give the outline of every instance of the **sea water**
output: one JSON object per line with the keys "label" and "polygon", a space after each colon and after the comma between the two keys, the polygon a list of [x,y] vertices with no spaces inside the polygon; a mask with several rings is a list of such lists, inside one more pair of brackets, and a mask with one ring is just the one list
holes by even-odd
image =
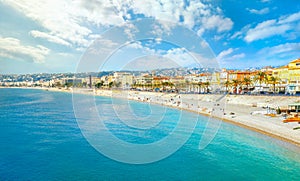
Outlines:
{"label": "sea water", "polygon": [[[300,149],[294,145],[248,130],[223,122],[212,142],[203,149],[199,149],[199,142],[207,124],[207,118],[185,111],[183,119],[198,119],[197,124],[190,137],[184,145],[168,157],[159,161],[147,164],[129,164],[116,161],[105,156],[95,149],[83,135],[75,118],[72,101],[72,94],[68,93],[25,89],[0,89],[0,180],[300,180]],[[105,110],[104,120],[107,127],[116,137],[127,142],[138,144],[145,144],[152,143],[164,138],[176,127],[177,119],[183,113],[179,110],[154,105],[150,110],[148,104],[130,101],[130,107],[137,117],[148,115],[156,109],[165,109],[166,118],[153,129],[143,130],[126,127],[113,110]],[[105,105],[125,100],[114,99],[102,97],[95,97],[95,104],[101,113]],[[82,99],[89,95],[82,95]],[[182,135],[187,134],[182,130]]]}

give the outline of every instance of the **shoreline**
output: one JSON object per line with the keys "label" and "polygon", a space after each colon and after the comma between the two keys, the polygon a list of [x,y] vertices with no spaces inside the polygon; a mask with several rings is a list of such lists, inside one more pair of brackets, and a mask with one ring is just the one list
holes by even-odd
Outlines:
{"label": "shoreline", "polygon": [[[284,132],[287,129],[291,133],[298,133],[296,137],[292,137],[292,136],[288,134],[284,134],[282,135],[281,129],[278,130],[281,130],[276,132],[276,130],[274,129],[265,129],[260,125],[246,124],[252,121],[246,118],[244,122],[239,119],[235,119],[236,117],[231,118],[227,116],[228,117],[222,116],[214,116],[212,115],[208,112],[201,111],[197,111],[192,109],[174,106],[169,106],[171,105],[155,102],[149,102],[152,103],[169,107],[194,113],[208,117],[215,118],[230,124],[246,129],[265,135],[276,139],[282,141],[290,143],[296,146],[300,147],[300,131],[294,130],[293,130],[290,125],[288,128],[283,126],[287,126],[286,125],[288,124],[282,122],[284,118],[276,117],[282,120],[278,120],[281,121],[279,122],[282,126],[281,128],[285,128]],[[99,96],[122,98],[122,97],[107,95],[101,95]],[[145,93],[146,95],[154,92],[137,92],[142,94]],[[153,94],[157,94],[174,95],[176,94],[155,93]],[[128,99],[133,101],[146,102],[144,101],[132,99]],[[195,97],[199,94],[191,94],[188,96],[195,96]],[[267,119],[272,117],[263,117],[267,122],[268,120]],[[227,95],[226,97],[227,99],[229,98],[233,96],[231,95]],[[228,112],[231,112],[235,110],[226,110],[226,108],[224,109]],[[251,118],[252,115],[249,113],[248,118]],[[257,99],[261,98],[258,96],[253,97]],[[206,95],[200,95],[205,97],[208,95]],[[264,124],[261,121],[260,124]],[[136,92],[134,91],[128,91],[131,92]],[[98,96],[97,92],[95,95]],[[213,95],[209,95],[210,96],[215,96]],[[244,96],[242,95],[237,95],[240,96]],[[265,97],[267,96],[263,96],[261,97]],[[293,124],[294,126],[297,124]],[[181,95],[183,94],[178,94]]]}
{"label": "shoreline", "polygon": [[[216,95],[208,94],[183,94],[152,92],[129,91],[94,89],[64,89],[41,87],[0,87],[1,88],[35,89],[49,91],[74,93],[87,94],[96,96],[111,97],[126,99],[134,101],[143,102],[165,106],[179,110],[183,110],[208,117],[215,118],[230,124],[246,129],[271,137],[281,141],[287,142],[300,147],[300,130],[293,130],[293,127],[300,126],[298,123],[283,123],[282,121],[284,118],[280,116],[272,117],[266,116],[263,114],[251,114],[254,112],[265,111],[264,106],[269,105],[273,107],[277,106],[282,107],[292,102],[300,101],[300,98],[277,96],[272,97],[266,96],[233,95],[226,95],[226,103],[223,111],[227,115],[213,115],[211,113],[214,109],[213,105]],[[180,99],[180,104],[177,103]]]}

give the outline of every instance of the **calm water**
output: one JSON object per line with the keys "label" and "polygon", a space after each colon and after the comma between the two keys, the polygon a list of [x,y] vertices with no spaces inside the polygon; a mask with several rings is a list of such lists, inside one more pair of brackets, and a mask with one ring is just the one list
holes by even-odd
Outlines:
{"label": "calm water", "polygon": [[[72,95],[67,93],[51,92],[38,90],[10,89],[0,89],[0,180],[300,180],[300,149],[294,146],[257,133],[228,124],[223,123],[213,142],[203,150],[198,150],[198,144],[206,122],[204,117],[200,117],[197,126],[189,140],[177,152],[163,160],[149,164],[137,165],[127,164],[114,161],[97,152],[86,140],[82,135],[75,118],[72,105]],[[154,142],[166,136],[176,125],[172,118],[179,115],[179,110],[167,109],[168,118],[164,123],[159,125],[157,130],[141,134],[140,132],[125,128],[112,113],[106,112],[106,124],[117,137],[126,141],[140,144],[150,142]],[[130,102],[132,109],[140,110],[136,114],[149,114],[148,105],[140,103]],[[100,107],[108,103],[111,99],[98,97],[95,102]],[[196,116],[191,113],[186,113],[184,119],[189,119]],[[161,109],[163,107],[155,106],[155,108]]]}

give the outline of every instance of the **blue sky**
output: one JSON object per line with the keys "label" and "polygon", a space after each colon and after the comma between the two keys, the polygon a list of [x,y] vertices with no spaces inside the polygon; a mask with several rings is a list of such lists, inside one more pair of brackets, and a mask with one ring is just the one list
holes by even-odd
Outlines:
{"label": "blue sky", "polygon": [[[286,64],[292,60],[300,57],[300,0],[251,0],[247,1],[235,0],[200,0],[194,1],[182,0],[145,0],[141,1],[135,0],[99,0],[84,1],[58,0],[39,1],[35,0],[0,0],[0,73],[28,73],[51,72],[75,72],[78,65],[86,51],[95,40],[101,38],[114,27],[126,26],[131,25],[126,36],[136,30],[133,23],[136,19],[151,18],[163,22],[171,22],[185,27],[205,40],[218,61],[220,67],[233,68],[241,68],[258,67],[270,65],[277,66]],[[189,64],[182,61],[188,61],[187,54],[185,47],[170,46],[170,43],[164,43],[165,36],[161,36],[162,41],[157,41],[155,46],[146,41],[137,41],[118,51],[111,57],[115,58],[107,69],[114,69],[125,55],[132,58],[134,54],[137,60],[141,54],[136,52],[148,52],[160,55],[164,58],[169,60],[175,57],[181,59],[178,64],[182,67]],[[159,33],[159,30],[174,33],[171,26],[162,23],[161,27],[156,30],[156,37]],[[197,43],[191,40],[191,46],[201,46],[201,42]],[[115,42],[110,39],[105,45],[109,42],[113,46]],[[148,62],[146,58],[141,62]]]}

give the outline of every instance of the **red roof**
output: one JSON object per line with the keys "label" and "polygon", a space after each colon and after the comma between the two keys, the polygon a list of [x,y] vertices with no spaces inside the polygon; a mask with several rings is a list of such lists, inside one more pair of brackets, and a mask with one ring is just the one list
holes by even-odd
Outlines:
{"label": "red roof", "polygon": [[154,77],[153,80],[169,80],[171,78],[167,77]]}

